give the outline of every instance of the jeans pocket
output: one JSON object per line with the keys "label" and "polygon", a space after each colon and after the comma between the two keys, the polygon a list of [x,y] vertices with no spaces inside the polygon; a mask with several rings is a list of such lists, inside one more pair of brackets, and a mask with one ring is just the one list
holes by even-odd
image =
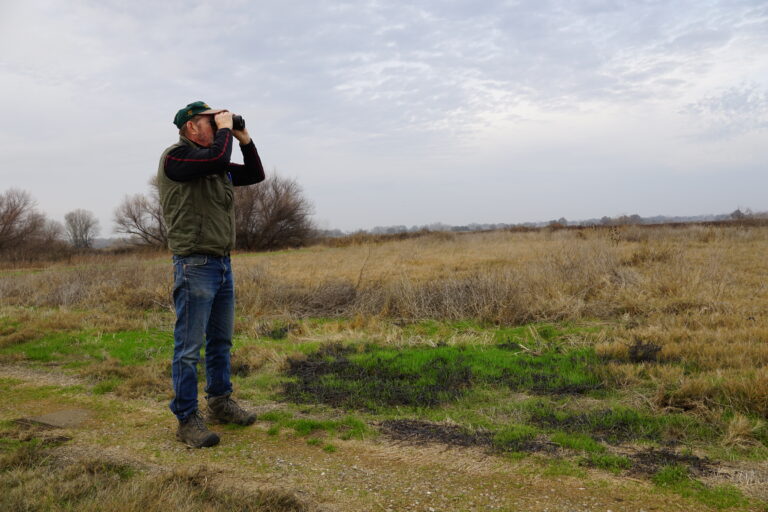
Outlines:
{"label": "jeans pocket", "polygon": [[191,255],[181,259],[181,263],[182,263],[185,269],[191,267],[198,267],[206,265],[208,262],[208,257],[205,255]]}

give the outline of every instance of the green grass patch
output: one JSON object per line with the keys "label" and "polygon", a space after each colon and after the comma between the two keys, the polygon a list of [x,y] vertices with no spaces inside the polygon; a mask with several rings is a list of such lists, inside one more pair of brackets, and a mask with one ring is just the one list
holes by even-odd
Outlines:
{"label": "green grass patch", "polygon": [[173,333],[159,330],[135,331],[125,331],[113,333],[100,333],[88,330],[72,332],[53,332],[36,339],[2,348],[0,353],[18,353],[33,361],[66,363],[99,361],[109,357],[116,359],[126,365],[141,364],[160,357],[169,359],[173,351]]}
{"label": "green grass patch", "polygon": [[572,461],[567,459],[559,458],[554,459],[547,459],[543,468],[540,472],[541,476],[552,477],[561,477],[566,476],[580,478],[584,478],[586,474],[585,470]]}
{"label": "green grass patch", "polygon": [[493,437],[493,446],[502,451],[519,452],[527,450],[531,442],[536,436],[538,432],[536,429],[527,425],[509,425],[496,433]]}
{"label": "green grass patch", "polygon": [[24,469],[38,465],[49,457],[50,447],[52,445],[43,442],[39,439],[34,438],[30,440],[21,442],[15,445],[9,445],[0,455],[0,473],[13,470]]}
{"label": "green grass patch", "polygon": [[24,381],[16,378],[0,377],[0,391],[5,391],[14,388],[19,385],[23,384]]}
{"label": "green grass patch", "polygon": [[603,453],[606,451],[606,447],[591,437],[583,434],[571,434],[563,432],[556,432],[551,437],[551,441],[558,444],[564,448],[589,453]]}
{"label": "green grass patch", "polygon": [[267,421],[275,423],[280,423],[284,421],[292,418],[292,414],[288,412],[284,411],[269,411],[258,416],[258,420]]}
{"label": "green grass patch", "polygon": [[458,321],[451,322],[426,319],[406,325],[403,329],[404,335],[409,337],[418,336],[435,339],[444,339],[458,334],[487,331],[487,327],[478,322],[470,320]]}
{"label": "green grass patch", "polygon": [[681,465],[672,465],[670,466],[666,466],[657,472],[652,478],[653,483],[661,487],[672,487],[687,483],[690,478],[688,468]]}
{"label": "green grass patch", "polygon": [[0,453],[13,451],[23,446],[24,442],[14,438],[5,437],[3,432],[0,432]]}
{"label": "green grass patch", "polygon": [[0,335],[4,335],[13,331],[19,328],[21,324],[20,321],[12,317],[3,315],[4,316],[0,316]]}
{"label": "green grass patch", "polygon": [[720,435],[718,426],[686,414],[676,414],[656,415],[623,406],[606,404],[608,407],[592,410],[576,410],[555,406],[551,401],[543,399],[533,399],[523,404],[523,408],[528,417],[529,422],[539,427],[563,432],[586,434],[595,439],[613,443],[637,440],[664,441],[692,440],[715,441]]}
{"label": "green grass patch", "polygon": [[545,345],[561,344],[566,341],[572,341],[600,331],[603,327],[594,325],[590,326],[563,324],[547,324],[531,324],[514,327],[504,327],[495,329],[494,336],[495,342],[513,349],[516,345],[522,345],[528,348]]}
{"label": "green grass patch", "polygon": [[376,410],[383,406],[404,405],[422,407],[432,407],[452,401],[464,395],[475,385],[484,383],[516,390],[538,393],[563,394],[579,394],[598,389],[603,385],[593,370],[598,361],[592,347],[566,351],[555,349],[536,353],[515,351],[493,346],[445,346],[398,349],[369,345],[362,350],[338,345],[327,345],[308,357],[289,360],[288,375],[295,378],[284,386],[285,395],[293,401],[313,403],[318,402],[343,407]]}
{"label": "green grass patch", "polygon": [[529,407],[530,421],[535,425],[571,432],[587,433],[599,439],[614,442],[636,439],[659,439],[661,431],[660,425],[657,418],[633,409],[622,407],[618,407],[584,412],[571,410],[555,409],[545,402],[538,402],[532,401]]}
{"label": "green grass patch", "polygon": [[558,343],[601,330],[601,326],[590,326],[563,324],[535,323],[513,327],[499,327],[473,320],[449,321],[443,321],[432,319],[427,319],[408,324],[403,327],[403,334],[407,337],[417,336],[431,339],[444,340],[460,334],[486,333],[491,332],[496,343],[504,345],[522,344],[528,347],[541,343]]}
{"label": "green grass patch", "polygon": [[720,486],[708,487],[691,477],[687,467],[680,465],[669,465],[659,470],[652,478],[653,483],[660,488],[665,489],[688,498],[692,498],[704,504],[720,510],[730,508],[747,506],[749,502],[738,489],[732,486]]}
{"label": "green grass patch", "polygon": [[99,395],[114,391],[123,381],[123,379],[116,377],[112,377],[100,381],[95,384],[92,389],[92,393]]}
{"label": "green grass patch", "polygon": [[352,416],[347,416],[339,420],[321,420],[306,418],[294,418],[292,414],[284,411],[270,411],[259,416],[259,421],[268,421],[274,424],[266,431],[270,435],[277,435],[282,428],[291,428],[297,435],[306,436],[319,432],[325,432],[343,439],[363,439],[370,431],[367,425],[361,420]]}
{"label": "green grass patch", "polygon": [[768,459],[768,449],[765,445],[743,446],[734,446],[728,447],[720,445],[712,445],[707,448],[706,452],[709,457],[717,460],[732,461],[764,461]]}
{"label": "green grass patch", "polygon": [[599,468],[610,471],[614,473],[618,473],[633,466],[631,460],[624,456],[604,453],[592,453],[579,461],[582,465]]}
{"label": "green grass patch", "polygon": [[311,434],[318,431],[334,431],[337,423],[329,420],[301,419],[296,419],[288,421],[288,425],[292,427],[297,434],[304,436]]}

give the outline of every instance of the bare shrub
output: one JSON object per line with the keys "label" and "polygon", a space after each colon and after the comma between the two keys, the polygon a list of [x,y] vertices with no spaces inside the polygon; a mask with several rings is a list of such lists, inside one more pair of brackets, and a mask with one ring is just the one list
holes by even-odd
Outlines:
{"label": "bare shrub", "polygon": [[235,202],[237,241],[238,248],[249,250],[271,250],[305,245],[313,238],[314,230],[310,218],[312,207],[309,201],[304,197],[300,185],[294,180],[274,175],[257,186],[235,187]]}
{"label": "bare shrub", "polygon": [[138,244],[162,248],[167,246],[167,231],[160,202],[157,178],[153,177],[150,181],[150,191],[149,195],[139,194],[131,196],[126,196],[122,204],[117,207],[114,212],[115,232],[128,235],[132,241]]}

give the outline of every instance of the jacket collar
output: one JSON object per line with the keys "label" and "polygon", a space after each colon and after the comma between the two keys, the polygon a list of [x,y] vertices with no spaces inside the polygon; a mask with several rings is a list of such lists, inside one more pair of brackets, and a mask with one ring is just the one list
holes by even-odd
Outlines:
{"label": "jacket collar", "polygon": [[204,147],[196,143],[182,135],[180,135],[179,142],[179,143],[184,144],[189,146],[193,146],[199,148]]}

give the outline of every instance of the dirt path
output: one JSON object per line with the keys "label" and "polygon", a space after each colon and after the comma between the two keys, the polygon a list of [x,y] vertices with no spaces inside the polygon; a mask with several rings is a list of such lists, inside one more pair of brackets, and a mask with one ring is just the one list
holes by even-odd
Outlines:
{"label": "dirt path", "polygon": [[64,387],[85,384],[81,378],[66,374],[56,367],[44,368],[34,368],[22,365],[0,365],[0,377],[5,378],[16,379],[41,386],[44,385]]}
{"label": "dirt path", "polygon": [[489,454],[478,448],[452,448],[437,444],[418,445],[391,441],[381,437],[363,440],[328,439],[337,449],[329,454],[320,446],[308,445],[307,439],[284,431],[276,436],[267,434],[270,424],[260,422],[249,428],[213,427],[222,437],[221,445],[210,449],[187,449],[174,438],[175,422],[164,403],[152,400],[129,400],[108,394],[96,395],[89,392],[56,391],[42,387],[61,387],[83,384],[80,380],[55,370],[0,366],[0,378],[14,383],[7,392],[8,399],[0,402],[0,419],[9,420],[74,407],[86,409],[92,413],[80,426],[65,431],[72,439],[60,449],[69,457],[104,457],[129,463],[150,472],[204,466],[212,472],[220,485],[253,490],[272,488],[290,491],[312,505],[314,509],[325,511],[533,511],[540,512],[710,510],[705,506],[673,494],[660,492],[648,482],[597,471],[585,471],[578,476],[566,476],[546,457],[531,456],[521,460]]}

